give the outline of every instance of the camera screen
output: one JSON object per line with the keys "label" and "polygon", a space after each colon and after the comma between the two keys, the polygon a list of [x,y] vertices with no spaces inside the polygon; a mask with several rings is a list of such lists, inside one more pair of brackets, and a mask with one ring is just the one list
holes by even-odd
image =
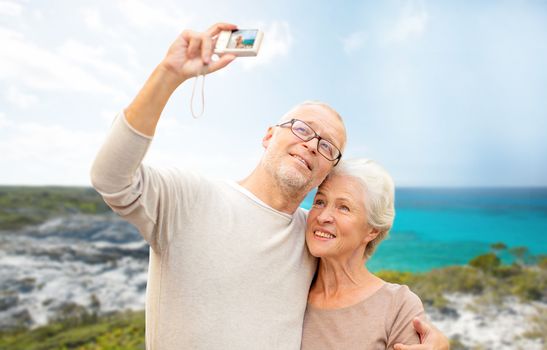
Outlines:
{"label": "camera screen", "polygon": [[248,49],[253,48],[254,43],[257,35],[258,30],[234,30],[231,35],[228,45],[228,49]]}

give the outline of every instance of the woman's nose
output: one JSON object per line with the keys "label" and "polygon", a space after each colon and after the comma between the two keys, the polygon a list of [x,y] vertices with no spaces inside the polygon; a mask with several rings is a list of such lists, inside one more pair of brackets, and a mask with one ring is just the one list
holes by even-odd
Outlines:
{"label": "woman's nose", "polygon": [[326,223],[333,222],[334,220],[334,216],[333,218],[332,211],[328,208],[324,208],[320,213],[317,218],[320,223]]}

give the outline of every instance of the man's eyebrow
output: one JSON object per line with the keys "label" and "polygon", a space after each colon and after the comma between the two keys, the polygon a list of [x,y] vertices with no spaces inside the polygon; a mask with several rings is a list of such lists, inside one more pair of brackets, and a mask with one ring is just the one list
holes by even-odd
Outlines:
{"label": "man's eyebrow", "polygon": [[319,125],[313,121],[303,121],[307,124],[311,126],[314,130],[321,138],[326,140],[334,144],[334,140],[332,136],[329,132],[324,130],[320,133],[315,129],[319,127]]}

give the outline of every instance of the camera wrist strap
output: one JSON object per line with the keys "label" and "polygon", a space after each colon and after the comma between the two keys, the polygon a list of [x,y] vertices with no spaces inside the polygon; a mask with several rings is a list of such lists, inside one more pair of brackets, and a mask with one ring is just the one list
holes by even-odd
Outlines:
{"label": "camera wrist strap", "polygon": [[197,82],[199,78],[200,74],[199,74],[195,77],[193,86],[191,99],[190,104],[191,113],[194,119],[198,119],[199,118],[203,115],[204,111],[204,88],[205,74],[202,75],[201,100],[201,110],[199,114],[197,116],[193,108],[193,104]]}
{"label": "camera wrist strap", "polygon": [[[204,111],[204,106],[205,102],[204,97],[204,88],[205,76],[207,72],[207,66],[204,66],[202,72],[198,72],[196,76],[195,75],[194,83],[193,85],[191,98],[190,105],[191,112],[194,119],[198,119],[199,118],[203,115]],[[193,105],[195,93],[197,82],[201,74],[202,78],[201,91],[201,110],[199,114],[197,116],[194,110]]]}

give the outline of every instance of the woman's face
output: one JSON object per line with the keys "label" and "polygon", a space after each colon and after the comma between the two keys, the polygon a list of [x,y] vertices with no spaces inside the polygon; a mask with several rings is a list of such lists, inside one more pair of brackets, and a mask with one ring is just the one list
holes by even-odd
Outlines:
{"label": "woman's face", "polygon": [[358,253],[362,258],[367,243],[376,237],[377,233],[367,222],[367,216],[364,199],[365,193],[361,184],[354,177],[343,175],[336,175],[328,178],[319,188],[308,216],[306,234],[306,241],[311,254],[317,257],[340,258],[350,258]]}

